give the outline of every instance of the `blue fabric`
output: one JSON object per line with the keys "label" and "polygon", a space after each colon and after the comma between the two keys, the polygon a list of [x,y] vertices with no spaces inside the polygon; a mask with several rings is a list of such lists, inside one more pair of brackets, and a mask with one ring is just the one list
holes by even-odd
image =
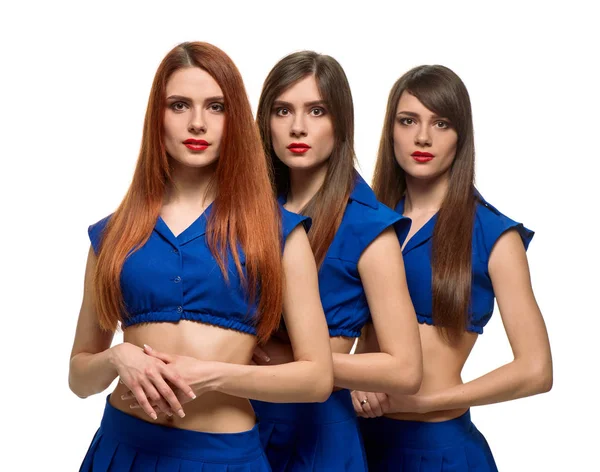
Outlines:
{"label": "blue fabric", "polygon": [[314,471],[349,472],[363,472],[367,471],[366,458],[349,390],[340,390],[333,393],[327,401],[320,403],[275,404],[258,401],[251,401],[257,415],[261,441],[273,472],[310,472]]}
{"label": "blue fabric", "polygon": [[471,421],[469,410],[466,413],[455,419],[436,423],[432,422],[404,421],[383,417],[371,419],[360,418],[359,422],[363,437],[370,472],[497,472],[496,464],[486,440]]}
{"label": "blue fabric", "polygon": [[[532,238],[535,233],[504,215],[486,201],[477,193],[478,200],[474,223],[472,243],[472,288],[468,331],[481,334],[493,313],[495,297],[488,269],[489,258],[494,245],[501,235],[513,228],[519,233],[526,250]],[[432,311],[432,274],[431,265],[432,239],[437,217],[437,213],[409,240],[403,250],[403,255],[408,287],[419,323],[433,324]],[[404,214],[404,198],[396,205],[396,211],[400,214]],[[405,237],[400,237],[400,243],[404,244]]]}
{"label": "blue fabric", "polygon": [[[187,228],[175,237],[161,217],[157,219],[155,227],[146,243],[127,257],[121,275],[121,287],[127,312],[124,316],[124,327],[145,322],[177,322],[184,319],[201,322],[256,335],[255,306],[250,306],[230,251],[227,253],[229,282],[226,282],[216,261],[209,249],[205,237],[207,221],[212,205]],[[294,214],[281,207],[282,217],[282,245],[293,229],[301,223],[308,224],[309,218]],[[101,249],[102,235],[110,216],[89,227],[88,233],[96,255]],[[239,254],[242,267],[245,272],[245,256],[241,248]]]}
{"label": "blue fabric", "polygon": [[238,433],[207,433],[178,429],[150,423],[126,414],[111,406],[107,401],[101,425],[95,436],[83,461],[80,472],[145,472],[149,471],[166,472],[270,472],[270,468],[261,446],[257,425],[249,431]]}
{"label": "blue fabric", "polygon": [[[369,185],[357,174],[354,188],[350,196],[341,222],[319,271],[319,290],[329,329],[330,336],[359,337],[363,326],[372,319],[358,270],[358,262],[365,249],[387,228],[393,227],[400,239],[404,239],[410,228],[410,219],[403,217],[378,201]],[[285,197],[280,197],[280,203],[285,203]]]}

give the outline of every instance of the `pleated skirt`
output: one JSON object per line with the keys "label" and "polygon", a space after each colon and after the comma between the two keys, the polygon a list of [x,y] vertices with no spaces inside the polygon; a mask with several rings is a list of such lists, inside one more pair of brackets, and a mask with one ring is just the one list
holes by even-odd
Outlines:
{"label": "pleated skirt", "polygon": [[111,406],[107,401],[100,427],[94,437],[79,472],[255,472],[267,472],[271,470],[261,445],[257,426],[248,431],[237,433],[214,433],[198,432],[168,427],[147,422],[126,414]]}
{"label": "pleated skirt", "polygon": [[367,456],[369,471],[378,472],[497,472],[497,468],[488,443],[472,422],[468,411],[456,419],[436,423],[428,422],[394,420],[386,417],[372,418],[360,418],[359,422]]}
{"label": "pleated skirt", "polygon": [[344,472],[363,472],[367,470],[366,457],[349,390],[340,390],[335,392],[324,403],[275,404],[257,401],[251,401],[257,415],[261,441],[273,472],[311,472],[315,471]]}

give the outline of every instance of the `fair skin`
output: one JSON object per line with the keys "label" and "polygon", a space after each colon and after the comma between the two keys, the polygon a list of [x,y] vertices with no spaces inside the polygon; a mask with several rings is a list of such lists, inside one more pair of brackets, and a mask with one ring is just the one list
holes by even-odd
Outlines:
{"label": "fair skin", "polygon": [[[353,392],[353,401],[356,412],[362,417],[388,416],[396,419],[426,421],[441,421],[457,417],[469,407],[507,401],[548,391],[552,384],[552,360],[546,327],[533,293],[525,250],[522,240],[515,230],[509,230],[500,237],[492,249],[488,268],[502,319],[514,356],[513,361],[470,382],[463,383],[461,377],[463,367],[478,337],[476,333],[464,332],[456,344],[451,345],[444,341],[436,327],[423,324],[419,326],[423,350],[424,376],[421,388],[416,395],[397,395],[360,391]],[[447,119],[437,116],[412,95],[404,91],[399,101],[394,132],[394,149],[397,161],[406,173],[405,215],[413,219],[413,224],[407,241],[439,210],[448,187],[449,169],[456,153],[457,134]],[[359,352],[377,350],[377,335],[369,329],[357,348]],[[428,152],[436,156],[428,162],[419,162],[412,157],[413,151]],[[365,404],[359,403],[365,399],[369,401]]]}
{"label": "fair skin", "polygon": [[[274,366],[267,369],[249,365],[256,342],[255,336],[187,320],[176,323],[148,323],[131,326],[124,330],[124,343],[110,347],[114,334],[100,329],[93,300],[93,280],[97,259],[91,248],[88,256],[83,300],[71,357],[69,385],[80,398],[104,391],[117,376],[121,379],[110,399],[111,404],[122,411],[145,420],[149,417],[158,423],[184,429],[213,432],[235,432],[250,430],[257,421],[247,398],[273,402],[322,401],[329,395],[333,379],[330,347],[327,341],[327,329],[318,293],[317,271],[305,231],[299,226],[287,238],[283,258],[283,268],[286,279],[301,280],[300,284],[285,284],[283,315],[288,328],[295,361],[285,366]],[[218,84],[208,73],[198,67],[177,70],[169,79],[166,89],[167,102],[164,121],[165,142],[172,168],[172,181],[167,190],[161,216],[175,236],[200,216],[215,197],[209,193],[209,183],[214,175],[225,120],[223,94]],[[183,142],[189,139],[204,140],[209,144],[193,150]],[[190,401],[201,396],[201,401]]]}
{"label": "fair skin", "polygon": [[[358,269],[381,346],[381,352],[349,355],[355,339],[331,337],[331,348],[333,353],[335,387],[348,388],[375,389],[386,392],[414,393],[421,382],[421,351],[415,315],[406,284],[402,257],[397,238],[393,229],[387,229],[365,249],[358,262]],[[317,192],[323,183],[327,170],[327,163],[334,144],[334,125],[319,90],[314,76],[309,76],[288,88],[274,103],[270,123],[273,146],[277,156],[290,168],[290,189],[286,206],[290,211],[299,212]],[[289,349],[284,342],[274,338],[270,343],[255,352],[254,361],[262,365],[282,364],[291,360]],[[312,148],[304,154],[294,155],[289,150],[290,143],[308,143]]]}

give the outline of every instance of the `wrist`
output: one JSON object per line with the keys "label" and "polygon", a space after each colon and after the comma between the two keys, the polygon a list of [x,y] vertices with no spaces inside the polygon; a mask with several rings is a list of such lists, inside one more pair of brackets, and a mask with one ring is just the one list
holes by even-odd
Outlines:
{"label": "wrist", "polygon": [[225,393],[227,374],[229,364],[220,362],[202,361],[195,365],[192,373],[192,377],[189,384],[194,391],[202,393],[210,391]]}

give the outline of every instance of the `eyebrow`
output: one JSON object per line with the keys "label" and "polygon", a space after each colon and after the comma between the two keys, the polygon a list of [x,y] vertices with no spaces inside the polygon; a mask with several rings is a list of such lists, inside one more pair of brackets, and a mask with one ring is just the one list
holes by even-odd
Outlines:
{"label": "eyebrow", "polygon": [[[407,111],[401,111],[396,114],[396,116],[401,115],[405,115],[410,117],[419,118],[421,117],[418,113]],[[449,119],[438,115],[433,113],[432,118],[435,119],[444,119],[449,121]]]}
{"label": "eyebrow", "polygon": [[[172,95],[168,97],[167,96],[167,101],[184,101],[193,102],[193,100],[188,97],[176,95]],[[222,96],[211,96],[213,97],[208,97],[203,101],[205,102],[220,101],[224,101],[224,97]]]}
{"label": "eyebrow", "polygon": [[[324,100],[314,100],[316,101],[305,102],[304,105],[305,107],[320,106],[325,106],[326,104]],[[292,104],[288,102],[279,100],[275,100],[273,105],[276,106],[281,106],[293,108]]]}

